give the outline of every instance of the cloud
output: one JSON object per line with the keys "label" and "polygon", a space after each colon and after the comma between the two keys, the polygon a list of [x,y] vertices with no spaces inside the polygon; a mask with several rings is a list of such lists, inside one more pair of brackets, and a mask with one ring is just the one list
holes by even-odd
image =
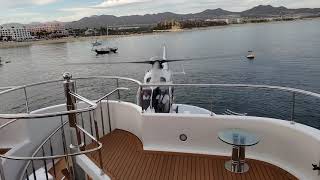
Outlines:
{"label": "cloud", "polygon": [[[71,12],[86,11],[91,10],[91,11],[95,9],[105,9],[113,7],[123,6],[135,4],[147,2],[153,1],[151,0],[106,0],[101,3],[96,5],[91,5],[86,7],[77,7],[65,8],[59,9],[60,11]],[[90,3],[92,4],[92,2]]]}
{"label": "cloud", "polygon": [[45,5],[54,3],[58,1],[59,0],[32,0],[31,3],[35,5]]}
{"label": "cloud", "polygon": [[[69,0],[0,0],[0,24],[5,21],[13,21],[27,23],[33,21],[48,21],[52,20],[67,21],[71,21],[78,20],[84,17],[95,15],[100,15],[104,14],[120,16],[127,15],[138,15],[158,13],[162,12],[189,13],[193,13],[202,11],[206,9],[211,9],[220,8],[231,11],[242,11],[261,4],[265,5],[269,4],[275,6],[284,6],[290,8],[303,8],[307,7],[312,8],[320,8],[320,0],[259,0],[79,0],[75,1]],[[33,13],[39,13],[37,14],[31,14]],[[55,3],[54,6],[51,4]]]}
{"label": "cloud", "polygon": [[80,7],[76,7],[72,8],[63,8],[59,9],[59,11],[68,12],[73,12],[86,11],[91,9],[92,8]]}
{"label": "cloud", "polygon": [[[113,8],[122,9],[127,7],[128,6],[132,6],[149,2],[153,1],[151,0],[104,0],[102,3],[85,7],[80,7],[62,8],[58,10],[60,11],[70,13],[72,13],[68,16],[59,17],[57,20],[60,21],[72,21],[81,19],[83,17],[95,15],[105,14],[106,13],[108,9],[112,11],[108,14],[114,14],[113,11],[115,9],[110,9]],[[115,14],[118,15],[120,14]]]}
{"label": "cloud", "polygon": [[0,10],[10,10],[16,8],[25,8],[27,6],[31,6],[35,5],[36,6],[41,6],[50,4],[55,3],[62,0],[0,0],[0,5],[1,3]]}
{"label": "cloud", "polygon": [[90,7],[93,8],[106,8],[118,6],[128,5],[130,4],[141,3],[150,1],[152,0],[105,0],[105,1],[97,5],[93,6]]}

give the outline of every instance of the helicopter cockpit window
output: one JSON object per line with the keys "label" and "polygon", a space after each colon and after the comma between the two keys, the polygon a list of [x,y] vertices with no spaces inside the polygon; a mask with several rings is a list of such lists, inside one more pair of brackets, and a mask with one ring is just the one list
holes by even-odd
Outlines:
{"label": "helicopter cockpit window", "polygon": [[146,82],[149,83],[151,81],[151,77],[147,78]]}
{"label": "helicopter cockpit window", "polygon": [[141,99],[142,97],[142,108],[143,110],[147,110],[149,108],[151,100],[151,96],[152,92],[151,89],[143,89],[141,95],[142,93]]}
{"label": "helicopter cockpit window", "polygon": [[164,77],[160,77],[160,82],[166,82],[166,79]]}
{"label": "helicopter cockpit window", "polygon": [[168,113],[170,110],[170,101],[169,90],[165,88],[166,89],[160,89],[158,86],[153,92],[152,101],[152,105],[155,110],[156,113]]}

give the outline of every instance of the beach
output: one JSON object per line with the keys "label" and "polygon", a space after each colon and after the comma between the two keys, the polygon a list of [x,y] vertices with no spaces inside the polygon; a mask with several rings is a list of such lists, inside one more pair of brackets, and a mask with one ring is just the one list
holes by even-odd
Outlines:
{"label": "beach", "polygon": [[[75,37],[71,36],[62,38],[52,39],[47,39],[35,40],[20,42],[13,41],[7,42],[0,42],[0,49],[12,48],[28,46],[36,45],[53,44],[72,42],[81,41],[94,41],[98,39],[100,40],[104,40],[112,38],[128,37],[133,36],[140,36],[157,34],[164,33],[178,33],[183,32],[194,31],[210,29],[223,28],[235,26],[241,26],[251,24],[260,24],[271,23],[275,24],[284,23],[280,21],[271,21],[273,22],[256,23],[236,24],[232,24],[224,26],[218,26],[202,27],[187,29],[181,29],[159,30],[155,30],[151,33],[128,34],[124,35],[117,35],[89,36],[83,36]],[[317,19],[319,18],[306,18],[304,19],[294,20],[297,21],[301,21]]]}
{"label": "beach", "polygon": [[71,36],[62,38],[52,39],[45,39],[29,41],[19,42],[14,41],[6,42],[0,42],[0,49],[12,48],[29,46],[36,45],[55,44],[71,42],[82,41],[90,41],[90,40],[94,41],[97,39],[102,40],[106,40],[106,39],[123,37],[136,36],[147,35],[145,34],[131,34],[129,35],[118,35],[100,36],[96,36],[78,37],[73,37]]}

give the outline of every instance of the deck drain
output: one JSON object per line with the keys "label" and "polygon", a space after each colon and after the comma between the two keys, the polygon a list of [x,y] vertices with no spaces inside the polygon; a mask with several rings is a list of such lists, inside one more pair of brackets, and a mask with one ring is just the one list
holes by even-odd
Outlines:
{"label": "deck drain", "polygon": [[181,134],[179,137],[180,140],[182,141],[186,141],[187,139],[187,135],[185,134]]}

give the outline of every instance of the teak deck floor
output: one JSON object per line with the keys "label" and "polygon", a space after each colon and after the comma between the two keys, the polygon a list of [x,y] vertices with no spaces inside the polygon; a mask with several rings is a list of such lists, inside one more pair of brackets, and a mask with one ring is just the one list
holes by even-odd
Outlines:
{"label": "teak deck floor", "polygon": [[[116,130],[101,138],[100,140],[103,144],[102,154],[104,170],[113,180],[174,180],[223,180],[267,180],[271,179],[276,180],[292,179],[296,180],[297,178],[280,168],[265,162],[250,159],[246,162],[249,164],[250,168],[248,172],[241,174],[231,173],[224,168],[224,163],[231,158],[228,157],[209,155],[205,155],[178,153],[162,152],[144,151],[140,140],[134,135],[128,132],[121,130]],[[98,153],[94,151],[89,157],[98,165]]]}

